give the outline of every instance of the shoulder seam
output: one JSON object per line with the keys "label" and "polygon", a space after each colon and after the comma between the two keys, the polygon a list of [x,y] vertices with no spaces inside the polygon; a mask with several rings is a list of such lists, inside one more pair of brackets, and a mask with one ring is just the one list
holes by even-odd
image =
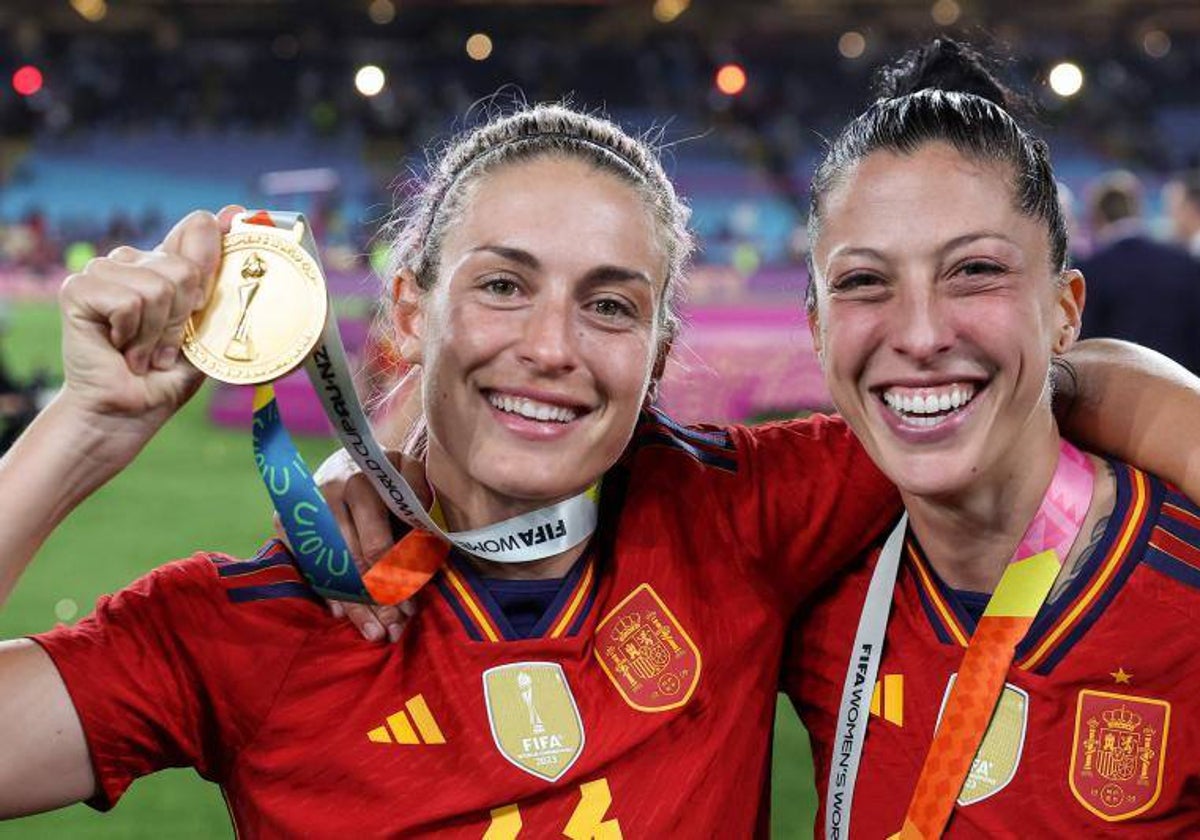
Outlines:
{"label": "shoulder seam", "polygon": [[[314,627],[305,632],[297,644],[260,718],[240,745],[231,751],[223,769],[223,777],[227,779],[243,754],[255,744],[265,724],[270,717],[276,706],[284,687],[294,668],[299,655],[307,646],[310,639],[320,628]],[[227,598],[230,590],[222,585],[219,573],[218,560],[235,560],[219,552],[204,552],[205,557],[210,561],[209,568],[227,603],[234,603]],[[254,554],[255,559],[265,554],[268,547],[275,548],[273,540]]]}
{"label": "shoulder seam", "polygon": [[232,752],[226,768],[226,776],[238,762],[243,754],[255,744],[264,726],[269,719],[275,708],[285,685],[293,671],[301,651],[305,649],[313,635],[317,633],[319,628],[311,628],[297,644],[275,688],[271,698],[252,733],[248,735],[244,742]]}

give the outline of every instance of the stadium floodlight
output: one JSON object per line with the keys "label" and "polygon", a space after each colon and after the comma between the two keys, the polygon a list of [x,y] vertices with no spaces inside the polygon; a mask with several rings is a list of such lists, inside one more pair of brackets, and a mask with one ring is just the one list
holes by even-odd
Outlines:
{"label": "stadium floodlight", "polygon": [[106,0],[70,0],[71,7],[82,17],[90,22],[97,22],[105,18],[108,12]]}
{"label": "stadium floodlight", "polygon": [[652,11],[655,20],[661,23],[669,23],[673,21],[686,11],[690,5],[690,0],[655,0]]}
{"label": "stadium floodlight", "polygon": [[743,67],[735,63],[726,63],[719,68],[715,76],[715,85],[720,92],[727,96],[735,96],[743,92],[747,83],[747,76]]}
{"label": "stadium floodlight", "polygon": [[363,96],[372,97],[380,93],[386,84],[386,77],[384,71],[376,65],[363,65],[356,73],[354,82],[357,91]]}
{"label": "stadium floodlight", "polygon": [[962,11],[959,3],[954,0],[936,0],[931,9],[931,16],[935,23],[941,26],[950,26],[956,23],[960,18]]}
{"label": "stadium floodlight", "polygon": [[856,59],[862,56],[866,49],[866,37],[860,32],[851,30],[846,32],[841,35],[838,41],[838,51],[844,58],[851,59]]}
{"label": "stadium floodlight", "polygon": [[1166,31],[1159,29],[1151,29],[1142,34],[1142,49],[1149,57],[1157,59],[1163,58],[1171,51],[1172,43],[1169,35]]}
{"label": "stadium floodlight", "polygon": [[32,96],[43,88],[43,74],[38,68],[32,65],[24,65],[16,70],[12,77],[12,86],[14,91],[21,96]]}
{"label": "stadium floodlight", "polygon": [[1049,73],[1048,81],[1052,91],[1061,97],[1068,98],[1074,96],[1082,89],[1084,82],[1084,76],[1080,67],[1073,62],[1063,61],[1054,66]]}
{"label": "stadium floodlight", "polygon": [[469,57],[476,61],[484,61],[492,54],[493,48],[493,44],[492,40],[486,33],[476,32],[471,35],[467,40],[465,46],[466,52]]}
{"label": "stadium floodlight", "polygon": [[372,0],[368,7],[368,15],[372,22],[378,25],[385,25],[390,23],[396,18],[396,9],[392,0]]}

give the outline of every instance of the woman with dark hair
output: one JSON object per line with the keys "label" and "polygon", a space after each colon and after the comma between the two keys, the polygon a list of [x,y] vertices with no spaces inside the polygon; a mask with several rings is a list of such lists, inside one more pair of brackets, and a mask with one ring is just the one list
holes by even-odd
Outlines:
{"label": "woman with dark hair", "polygon": [[885,93],[836,138],[814,178],[811,217],[813,277],[809,319],[834,402],[876,463],[900,490],[906,514],[859,568],[839,579],[798,626],[787,670],[788,689],[813,739],[826,837],[1191,835],[1200,830],[1200,739],[1186,712],[1200,695],[1192,618],[1200,608],[1200,509],[1164,481],[1122,462],[1080,451],[1061,438],[1050,404],[1049,372],[1077,339],[1084,302],[1084,277],[1066,265],[1067,241],[1046,146],[1012,118],[1009,95],[974,52],[940,39],[884,73]]}

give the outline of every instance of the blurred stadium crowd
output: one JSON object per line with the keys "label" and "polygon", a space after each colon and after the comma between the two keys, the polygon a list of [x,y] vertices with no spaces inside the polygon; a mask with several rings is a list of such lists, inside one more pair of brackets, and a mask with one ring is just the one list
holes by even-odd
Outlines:
{"label": "blurred stadium crowd", "polygon": [[390,0],[175,0],[11,0],[0,11],[0,273],[0,295],[51,293],[65,273],[119,243],[152,244],[173,219],[193,207],[237,203],[297,207],[312,216],[339,295],[370,297],[369,266],[386,245],[374,237],[406,175],[421,170],[424,147],[487,110],[517,101],[564,98],[601,108],[626,125],[660,132],[674,177],[692,205],[702,249],[693,281],[693,302],[768,299],[793,307],[806,281],[804,224],[808,177],[825,137],[868,100],[873,67],[939,30],[1008,51],[1006,77],[1032,95],[1037,129],[1050,141],[1058,173],[1072,198],[1074,259],[1094,274],[1088,330],[1148,340],[1200,371],[1200,354],[1179,344],[1200,331],[1200,262],[1200,215],[1200,7],[1192,0],[1096,0],[1026,4],[957,0],[900,0],[896,2],[643,0],[479,4]]}

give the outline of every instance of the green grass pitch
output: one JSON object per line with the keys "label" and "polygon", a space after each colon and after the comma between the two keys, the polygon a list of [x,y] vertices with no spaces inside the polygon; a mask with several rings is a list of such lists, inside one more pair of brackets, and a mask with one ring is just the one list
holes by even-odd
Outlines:
{"label": "green grass pitch", "polygon": [[[205,416],[205,390],[154,439],[133,465],[74,514],[57,531],[24,576],[9,603],[0,612],[0,639],[41,631],[61,620],[72,622],[88,612],[98,595],[121,587],[159,563],[205,548],[246,556],[270,533],[270,505],[254,472],[247,433],[214,427]],[[188,771],[175,769],[137,782],[111,814],[102,815],[80,805],[54,813],[0,824],[0,840],[35,838],[223,838],[233,834],[219,790]],[[774,750],[773,835],[779,838],[809,838],[815,805],[807,738],[788,703],[781,701]],[[24,375],[38,366],[59,372],[59,330],[57,310],[51,303],[14,303],[11,308],[7,332],[0,336],[0,352],[15,371]],[[333,445],[329,439],[297,439],[297,445],[314,466]]]}

